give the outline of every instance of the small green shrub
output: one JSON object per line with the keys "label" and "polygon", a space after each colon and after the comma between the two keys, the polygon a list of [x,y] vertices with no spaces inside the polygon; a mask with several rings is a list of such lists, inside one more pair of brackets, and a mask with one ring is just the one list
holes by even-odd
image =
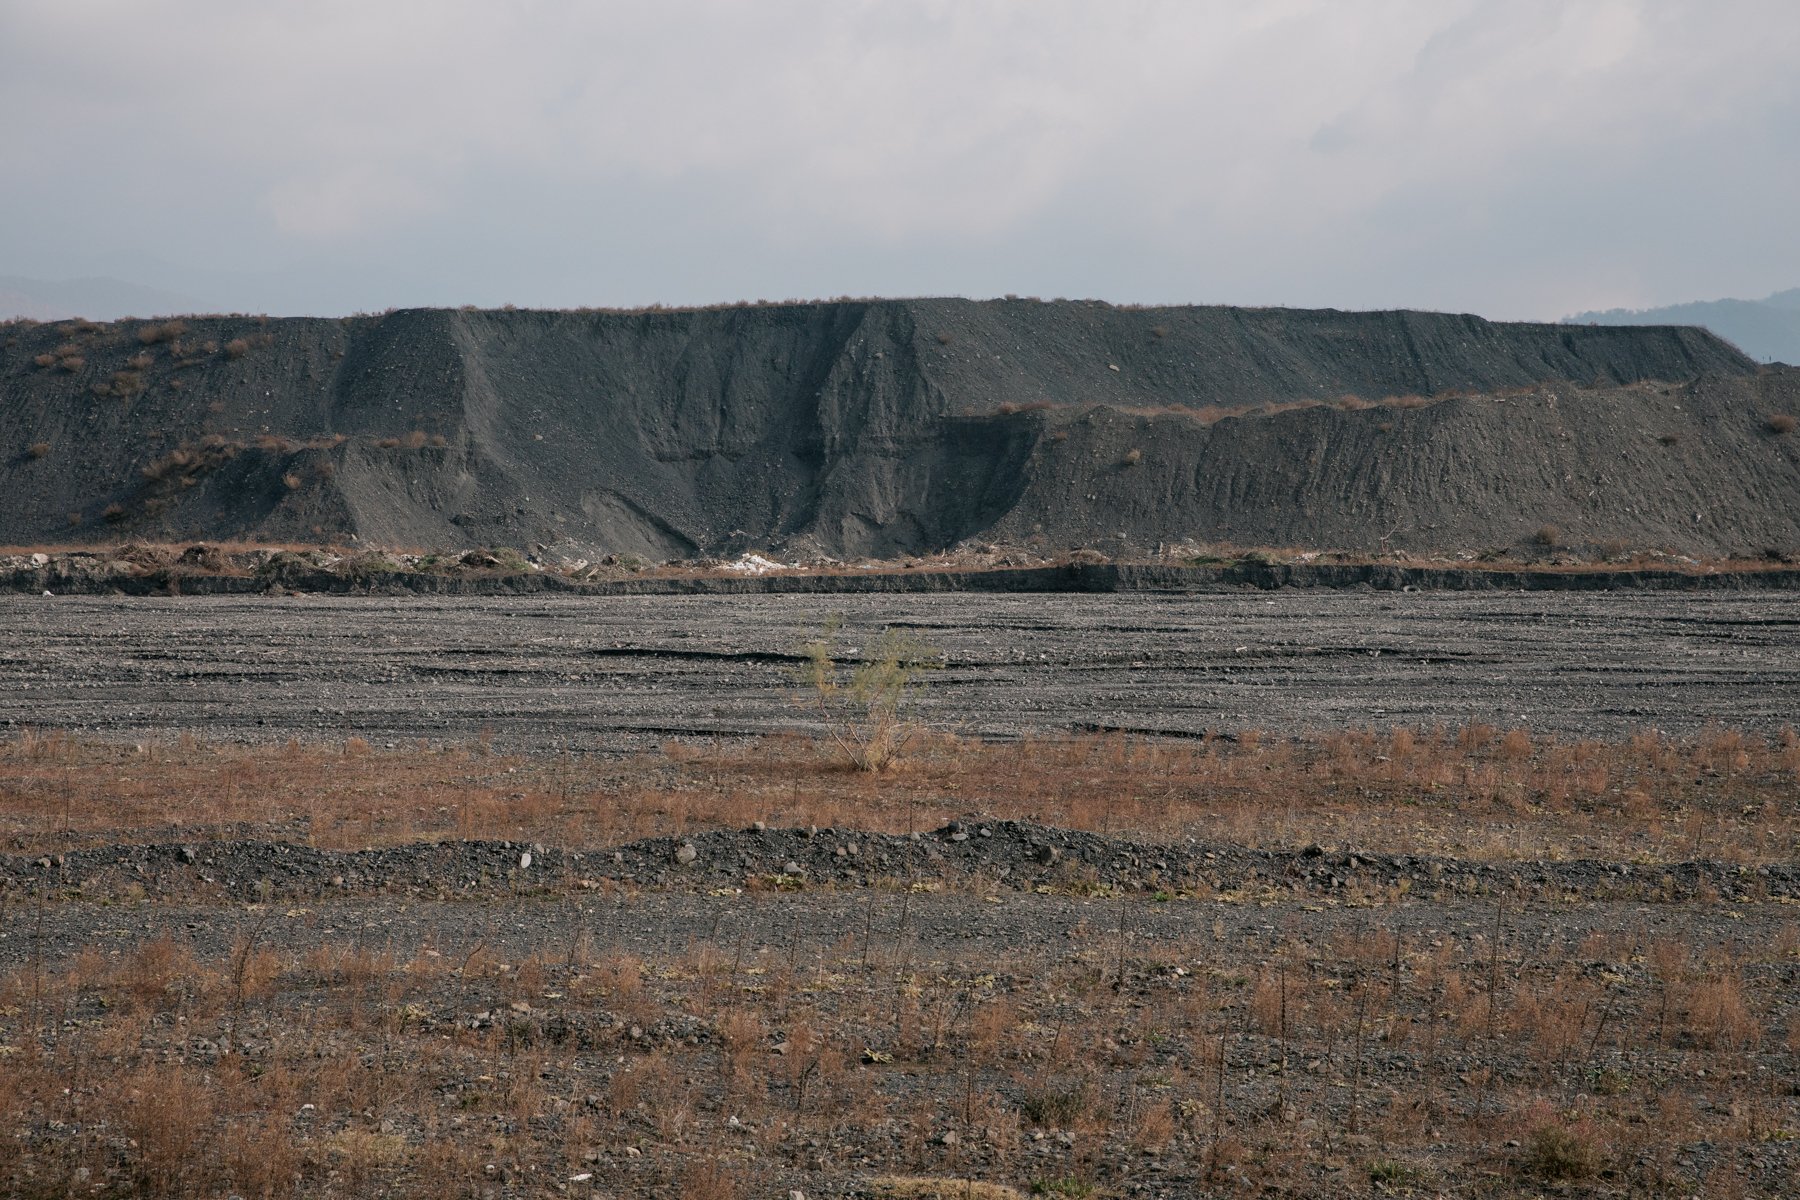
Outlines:
{"label": "small green shrub", "polygon": [[1418,1181],[1418,1172],[1406,1163],[1390,1159],[1383,1159],[1370,1163],[1369,1174],[1371,1182],[1379,1186],[1390,1188],[1411,1186]]}
{"label": "small green shrub", "polygon": [[837,614],[827,620],[822,636],[802,647],[803,660],[797,673],[809,706],[816,710],[832,740],[859,771],[879,771],[893,764],[914,729],[904,715],[910,694],[924,672],[940,665],[936,651],[914,634],[889,627],[883,631],[866,657],[852,668],[845,669],[838,661],[835,643],[843,618]]}
{"label": "small green shrub", "polygon": [[1020,1098],[1020,1112],[1034,1125],[1066,1128],[1075,1124],[1090,1111],[1094,1099],[1090,1089],[1084,1082],[1071,1085],[1050,1084],[1045,1086],[1028,1088]]}

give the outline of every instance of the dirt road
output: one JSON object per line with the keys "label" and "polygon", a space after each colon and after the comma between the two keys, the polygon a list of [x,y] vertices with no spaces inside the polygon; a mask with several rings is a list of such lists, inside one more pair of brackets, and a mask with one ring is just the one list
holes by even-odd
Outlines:
{"label": "dirt road", "polygon": [[1800,714],[1800,614],[1782,594],[1623,595],[1289,592],[1234,595],[524,598],[520,599],[0,597],[0,723],[129,738],[192,734],[233,739],[464,740],[489,731],[500,745],[531,751],[623,751],[673,737],[738,736],[807,725],[791,672],[799,648],[833,612],[844,614],[843,648],[866,645],[884,623],[912,628],[947,657],[919,697],[917,715],[938,727],[991,737],[1095,727],[1178,734],[1253,729],[1284,733],[1336,727],[1482,722],[1574,735],[1616,735],[1651,726],[1678,733],[1715,723],[1768,731]]}

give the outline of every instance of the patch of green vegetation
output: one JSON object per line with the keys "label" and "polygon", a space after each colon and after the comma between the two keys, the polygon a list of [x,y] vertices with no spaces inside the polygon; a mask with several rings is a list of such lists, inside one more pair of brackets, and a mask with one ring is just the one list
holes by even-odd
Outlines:
{"label": "patch of green vegetation", "polygon": [[1371,1163],[1369,1167],[1369,1176],[1372,1183],[1381,1188],[1411,1187],[1419,1182],[1419,1172],[1408,1164],[1397,1160],[1381,1159]]}

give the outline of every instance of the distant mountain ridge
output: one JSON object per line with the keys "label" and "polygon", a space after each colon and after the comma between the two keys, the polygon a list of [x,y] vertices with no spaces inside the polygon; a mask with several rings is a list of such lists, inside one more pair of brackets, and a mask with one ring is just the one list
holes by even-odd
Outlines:
{"label": "distant mountain ridge", "polygon": [[1662,325],[1671,324],[1700,326],[1727,340],[1758,361],[1800,364],[1800,287],[1775,293],[1760,300],[1727,299],[1687,303],[1639,310],[1619,309],[1579,313],[1565,318],[1564,323],[1614,325]]}
{"label": "distant mountain ridge", "polygon": [[101,321],[194,313],[208,306],[191,297],[108,277],[89,277],[71,280],[51,281],[20,276],[0,275],[0,319],[23,318],[46,321],[82,318]]}

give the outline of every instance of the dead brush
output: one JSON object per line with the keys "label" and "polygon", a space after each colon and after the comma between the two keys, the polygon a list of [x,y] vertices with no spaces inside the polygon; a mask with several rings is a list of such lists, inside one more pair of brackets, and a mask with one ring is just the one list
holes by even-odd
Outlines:
{"label": "dead brush", "polygon": [[739,1200],[743,1194],[740,1188],[741,1169],[728,1164],[716,1156],[707,1156],[698,1159],[682,1171],[677,1182],[679,1193],[685,1200]]}
{"label": "dead brush", "polygon": [[132,1164],[144,1194],[178,1196],[205,1192],[215,1169],[215,1091],[197,1070],[181,1065],[145,1064],[125,1078],[112,1111],[115,1120],[137,1147]]}
{"label": "dead brush", "polygon": [[748,1081],[760,1052],[766,1047],[768,1035],[766,1024],[760,1014],[746,1008],[735,1008],[720,1018],[716,1026],[716,1035],[722,1050],[721,1067],[728,1077],[734,1080]]}
{"label": "dead brush", "polygon": [[116,977],[116,985],[138,1006],[154,1011],[165,1011],[179,1003],[183,994],[183,984],[197,976],[197,965],[190,949],[177,944],[167,932],[140,944],[136,950],[121,966]]}
{"label": "dead brush", "polygon": [[1763,1023],[1756,1019],[1745,993],[1741,977],[1736,971],[1722,970],[1691,985],[1686,995],[1687,1023],[1695,1042],[1704,1048],[1726,1050],[1750,1050],[1762,1035]]}

